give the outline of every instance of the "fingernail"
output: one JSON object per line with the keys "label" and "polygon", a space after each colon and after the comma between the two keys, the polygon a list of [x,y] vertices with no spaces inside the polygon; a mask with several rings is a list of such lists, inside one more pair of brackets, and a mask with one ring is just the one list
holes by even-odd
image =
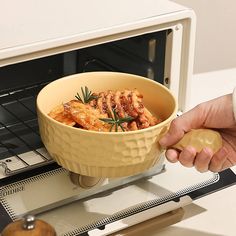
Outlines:
{"label": "fingernail", "polygon": [[205,152],[211,155],[212,157],[213,153],[212,149],[208,147],[204,147],[203,150]]}
{"label": "fingernail", "polygon": [[166,155],[167,160],[171,162],[172,163],[174,163],[178,161],[178,154],[176,150],[168,149],[170,150],[167,150],[165,155]]}

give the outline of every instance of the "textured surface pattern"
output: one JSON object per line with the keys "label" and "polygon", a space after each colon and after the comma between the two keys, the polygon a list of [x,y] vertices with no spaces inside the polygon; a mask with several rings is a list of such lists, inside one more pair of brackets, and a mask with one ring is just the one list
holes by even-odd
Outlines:
{"label": "textured surface pattern", "polygon": [[116,132],[114,135],[110,134],[107,135],[87,132],[72,132],[72,129],[67,129],[62,126],[53,124],[52,121],[39,114],[40,131],[42,140],[50,154],[58,163],[73,172],[91,176],[95,176],[114,177],[130,175],[143,171],[151,167],[159,160],[160,148],[157,141],[162,128],[158,128],[150,130],[144,130],[143,132],[117,135]]}

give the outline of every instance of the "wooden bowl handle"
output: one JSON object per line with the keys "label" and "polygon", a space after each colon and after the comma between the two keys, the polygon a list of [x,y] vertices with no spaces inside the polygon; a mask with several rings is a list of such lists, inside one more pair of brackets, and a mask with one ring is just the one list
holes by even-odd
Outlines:
{"label": "wooden bowl handle", "polygon": [[186,146],[190,146],[194,147],[197,151],[198,152],[200,152],[204,147],[208,147],[212,149],[213,153],[216,153],[222,146],[222,138],[219,132],[209,129],[194,129],[184,135],[182,139],[175,145],[172,147],[182,151]]}

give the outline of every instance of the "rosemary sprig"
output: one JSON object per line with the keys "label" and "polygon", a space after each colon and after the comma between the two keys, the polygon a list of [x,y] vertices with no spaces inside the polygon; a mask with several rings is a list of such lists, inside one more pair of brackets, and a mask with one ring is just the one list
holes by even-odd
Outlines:
{"label": "rosemary sprig", "polygon": [[77,95],[75,97],[80,101],[85,104],[86,103],[88,103],[94,99],[96,99],[99,97],[97,96],[92,94],[92,91],[89,90],[87,86],[84,87],[86,88],[81,87],[81,88],[83,99],[81,97],[78,92]]}
{"label": "rosemary sprig", "polygon": [[129,122],[133,120],[134,120],[134,118],[129,116],[121,118],[118,115],[114,108],[113,107],[112,112],[113,114],[111,118],[100,118],[100,120],[109,124],[111,124],[110,131],[111,132],[114,126],[115,130],[115,132],[118,132],[118,127],[120,127],[124,133],[124,131],[125,131],[122,125],[122,123]]}

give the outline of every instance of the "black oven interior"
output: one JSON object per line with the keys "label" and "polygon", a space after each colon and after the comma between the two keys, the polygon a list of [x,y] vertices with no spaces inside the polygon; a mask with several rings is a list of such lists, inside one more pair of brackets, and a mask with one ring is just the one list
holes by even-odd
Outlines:
{"label": "black oven interior", "polygon": [[[47,157],[40,147],[44,146],[41,142],[37,122],[37,118],[35,104],[36,97],[41,88],[51,81],[70,74],[91,71],[115,71],[131,73],[141,75],[157,81],[163,83],[164,75],[166,43],[167,37],[170,31],[164,30],[117,41],[98,45],[69,52],[29,61],[11,65],[0,68],[0,166],[7,176],[9,176],[50,163],[51,159]],[[36,155],[38,158],[36,162],[29,161],[22,153],[28,153],[31,155]]]}

